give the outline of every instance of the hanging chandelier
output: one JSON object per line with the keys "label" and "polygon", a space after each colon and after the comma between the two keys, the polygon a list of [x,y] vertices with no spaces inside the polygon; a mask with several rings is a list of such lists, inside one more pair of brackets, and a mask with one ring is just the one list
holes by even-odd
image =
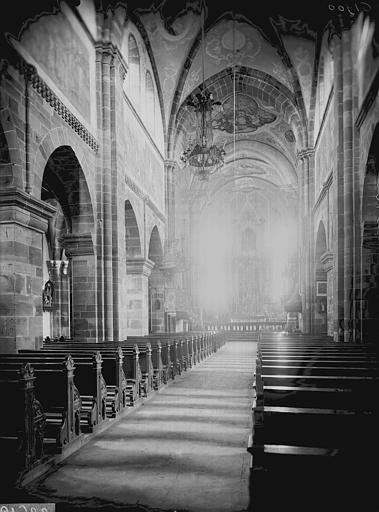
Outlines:
{"label": "hanging chandelier", "polygon": [[192,96],[187,100],[186,105],[194,110],[196,117],[196,131],[194,140],[190,140],[187,148],[180,157],[184,164],[192,167],[193,172],[201,181],[207,181],[210,175],[216,172],[223,166],[225,153],[224,148],[213,143],[212,114],[214,106],[222,104],[218,101],[215,101],[211,92],[206,89],[205,84],[205,60],[204,15],[205,9],[203,5],[202,15],[202,86],[200,92]]}

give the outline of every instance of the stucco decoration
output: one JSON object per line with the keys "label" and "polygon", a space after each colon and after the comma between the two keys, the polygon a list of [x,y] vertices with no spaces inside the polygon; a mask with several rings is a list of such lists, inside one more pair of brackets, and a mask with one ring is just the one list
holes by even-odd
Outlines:
{"label": "stucco decoration", "polygon": [[256,182],[250,177],[244,177],[242,178],[236,179],[233,185],[233,189],[231,189],[235,192],[251,192],[257,190],[261,190],[261,187],[256,186]]}
{"label": "stucco decoration", "polygon": [[313,69],[315,46],[314,42],[312,41],[292,36],[283,36],[282,38],[293,65],[297,73],[307,114],[309,115]]}
{"label": "stucco decoration", "polygon": [[277,119],[276,115],[259,106],[257,102],[252,98],[246,95],[238,94],[236,97],[236,104],[234,110],[234,98],[232,97],[227,98],[223,104],[223,109],[215,117],[213,121],[213,128],[228,132],[229,133],[234,133],[234,131],[241,133],[247,133],[254,132],[266,124],[272,123]]}
{"label": "stucco decoration", "polygon": [[176,34],[171,34],[166,30],[160,17],[159,13],[154,14],[150,13],[143,15],[142,19],[149,38],[156,63],[162,90],[163,97],[165,108],[166,119],[168,118],[175,89],[184,63],[184,59],[187,54],[196,35],[200,29],[200,16],[192,12],[188,12],[185,16],[176,19],[172,27]]}
{"label": "stucco decoration", "polygon": [[285,137],[288,142],[293,143],[296,141],[293,131],[290,129],[285,132]]}
{"label": "stucco decoration", "polygon": [[240,172],[240,174],[259,175],[266,175],[267,173],[265,170],[258,168],[254,161],[247,160],[247,161],[239,163],[238,165],[238,169]]}
{"label": "stucco decoration", "polygon": [[[289,73],[275,49],[264,40],[259,31],[246,23],[234,22],[234,53],[233,49],[233,21],[222,20],[206,34],[205,53],[205,80],[224,69],[235,65],[258,69],[273,76],[293,92],[292,80]],[[202,55],[201,48],[199,48],[191,66],[181,97],[181,102],[189,95],[193,89],[200,85],[202,78]]]}

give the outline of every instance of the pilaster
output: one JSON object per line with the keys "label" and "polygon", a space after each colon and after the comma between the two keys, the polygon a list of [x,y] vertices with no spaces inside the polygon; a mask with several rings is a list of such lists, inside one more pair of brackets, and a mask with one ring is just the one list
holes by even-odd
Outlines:
{"label": "pilaster", "polygon": [[102,250],[97,254],[99,319],[98,326],[99,337],[104,340],[110,340],[117,339],[119,335],[119,268],[120,264],[118,260],[119,246],[117,225],[118,219],[117,206],[118,202],[117,149],[117,111],[120,106],[120,96],[122,89],[122,84],[127,72],[127,66],[116,46],[108,41],[100,41],[95,44],[96,52],[97,94],[97,112],[98,124],[101,134],[101,142],[98,163],[98,170],[97,197],[99,214],[97,225],[97,245]]}
{"label": "pilaster", "polygon": [[135,335],[139,336],[148,334],[149,330],[149,277],[154,266],[154,262],[148,259],[142,258],[135,258],[126,260],[127,290],[127,304],[126,308],[127,320],[127,335],[131,336]]}
{"label": "pilaster", "polygon": [[333,181],[334,185],[334,200],[336,229],[335,252],[334,285],[335,297],[334,320],[334,340],[339,342],[344,341],[344,316],[345,312],[344,301],[345,258],[344,253],[345,248],[344,239],[344,152],[343,125],[343,76],[342,45],[340,37],[334,36],[332,42],[332,47],[334,66],[334,113],[337,145],[336,150],[336,167],[334,171]]}
{"label": "pilaster", "polygon": [[301,289],[302,305],[303,332],[308,333],[312,332],[312,313],[314,280],[312,272],[313,248],[313,224],[312,203],[313,199],[311,178],[312,168],[312,162],[314,159],[314,148],[305,148],[298,153],[298,158],[301,163],[301,180],[302,190],[301,195],[302,205],[299,209],[302,213],[301,224],[302,222],[301,233],[301,244],[303,252],[303,260],[304,258]]}
{"label": "pilaster", "polygon": [[23,348],[39,348],[42,343],[42,310],[43,242],[49,219],[53,216],[56,211],[54,207],[33,197],[19,189],[2,189],[0,193],[0,335],[1,351],[11,353]]}
{"label": "pilaster", "polygon": [[65,235],[62,244],[65,249],[66,254],[70,261],[72,284],[72,335],[75,340],[80,341],[97,341],[98,337],[97,329],[97,325],[96,260],[96,254],[91,234],[88,233],[84,234],[69,234]]}

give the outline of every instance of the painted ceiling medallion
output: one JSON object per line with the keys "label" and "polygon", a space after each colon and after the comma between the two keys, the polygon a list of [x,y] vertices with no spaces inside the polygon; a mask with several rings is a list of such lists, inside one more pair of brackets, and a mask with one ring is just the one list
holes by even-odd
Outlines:
{"label": "painted ceiling medallion", "polygon": [[223,104],[223,109],[220,113],[216,115],[213,121],[213,127],[231,134],[234,133],[234,123],[236,133],[245,133],[254,132],[260,127],[273,122],[277,119],[276,115],[260,107],[255,100],[245,95],[237,95],[236,100],[236,110],[234,113],[234,101],[233,97],[228,98]]}
{"label": "painted ceiling medallion", "polygon": [[293,131],[290,129],[285,132],[285,137],[288,142],[293,143],[296,141]]}
{"label": "painted ceiling medallion", "polygon": [[[230,29],[223,35],[221,41],[224,48],[228,50],[233,50],[233,29]],[[241,50],[244,46],[246,42],[246,38],[244,34],[238,30],[235,30],[234,43],[235,47],[235,51],[237,51]]]}

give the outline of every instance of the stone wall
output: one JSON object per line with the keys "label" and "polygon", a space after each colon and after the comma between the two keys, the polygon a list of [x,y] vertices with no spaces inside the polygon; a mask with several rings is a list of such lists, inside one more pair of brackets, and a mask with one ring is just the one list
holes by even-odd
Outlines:
{"label": "stone wall", "polygon": [[[156,122],[154,138],[150,135],[141,113],[134,110],[123,87],[127,66],[122,54],[121,21],[116,15],[110,40],[94,45],[95,17],[87,8],[84,17],[91,23],[88,32],[69,7],[62,3],[62,10],[55,15],[44,15],[28,25],[18,41],[13,41],[13,57],[2,76],[0,120],[1,124],[1,177],[0,217],[1,221],[0,278],[2,282],[0,304],[0,340],[7,351],[14,351],[18,347],[40,347],[43,332],[42,305],[43,274],[52,276],[59,302],[49,318],[52,336],[63,335],[85,340],[125,338],[130,333],[146,334],[148,327],[148,272],[129,276],[126,261],[125,200],[131,199],[140,231],[142,259],[147,260],[151,230],[158,225],[163,246],[165,237],[165,211],[164,162],[162,153],[163,125]],[[48,234],[48,219],[53,216],[55,208],[40,200],[42,187],[49,184],[66,218],[67,232],[62,238],[62,247],[68,259],[58,276],[59,261],[42,255],[43,242]],[[51,160],[51,154],[68,147],[78,167],[76,172],[59,159]],[[70,192],[70,176],[76,173],[80,177],[71,182],[74,187]],[[103,31],[101,18],[95,31]],[[143,65],[147,66],[148,56],[144,53]],[[47,172],[54,178],[45,181]],[[133,324],[139,315],[140,326]],[[64,193],[72,195],[68,202]],[[71,307],[72,319],[68,318]]]}

